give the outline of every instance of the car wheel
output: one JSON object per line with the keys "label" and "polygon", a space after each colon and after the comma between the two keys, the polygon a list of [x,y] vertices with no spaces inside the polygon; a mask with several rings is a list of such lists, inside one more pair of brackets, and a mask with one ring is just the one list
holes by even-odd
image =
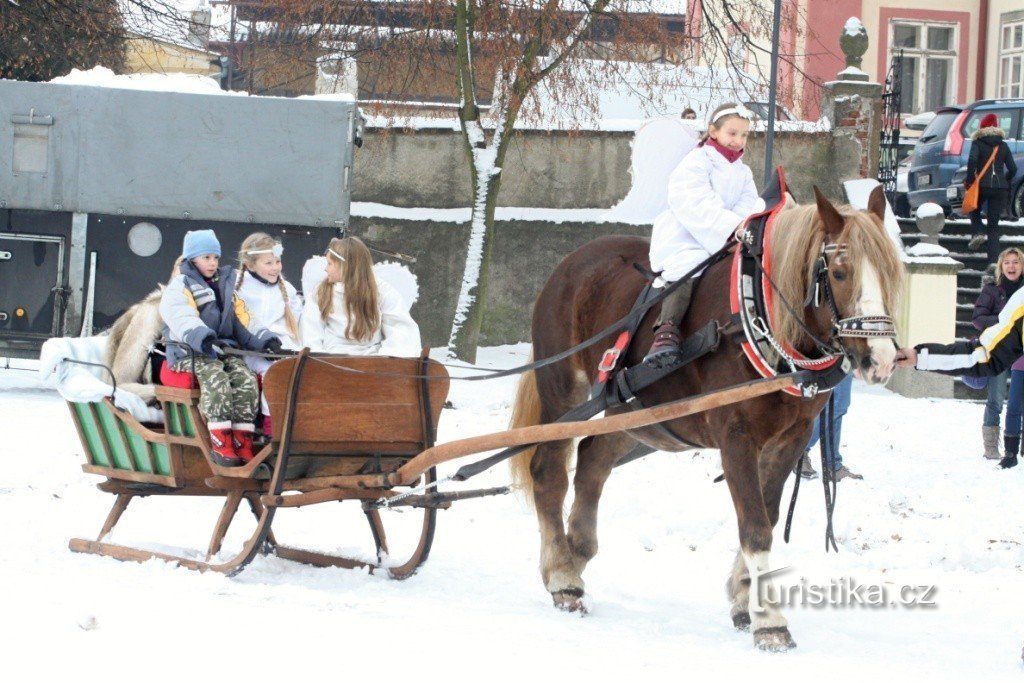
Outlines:
{"label": "car wheel", "polygon": [[1021,183],[1016,192],[1010,206],[1012,215],[1017,218],[1024,218],[1024,183]]}

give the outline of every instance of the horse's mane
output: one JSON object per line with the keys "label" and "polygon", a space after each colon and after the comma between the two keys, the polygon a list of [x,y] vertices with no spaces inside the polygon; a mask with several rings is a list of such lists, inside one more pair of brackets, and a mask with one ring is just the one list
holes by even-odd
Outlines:
{"label": "horse's mane", "polygon": [[[783,298],[797,311],[801,311],[813,274],[813,268],[824,239],[824,226],[818,215],[817,205],[811,204],[785,209],[777,216],[772,238],[773,279],[779,290],[774,302],[775,332],[780,341],[794,348],[809,340],[783,302]],[[875,269],[879,278],[885,309],[892,316],[897,315],[902,286],[903,268],[896,248],[877,217],[846,205],[836,207],[845,220],[844,230],[838,241],[847,245],[846,258],[852,265],[853,280],[851,284],[855,300],[860,298],[862,269],[855,267],[866,257]]]}

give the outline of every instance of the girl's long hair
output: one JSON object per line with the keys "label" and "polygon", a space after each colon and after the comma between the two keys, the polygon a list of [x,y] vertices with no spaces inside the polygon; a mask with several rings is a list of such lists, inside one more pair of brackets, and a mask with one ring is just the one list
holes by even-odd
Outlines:
{"label": "girl's long hair", "polygon": [[[356,237],[346,237],[332,239],[326,255],[329,260],[339,263],[336,254],[342,258],[341,269],[347,321],[345,336],[352,341],[361,342],[369,342],[382,325],[379,302],[379,291],[372,267],[372,259],[369,251],[363,242]],[[317,301],[322,320],[326,322],[333,311],[334,289],[333,283],[326,279],[317,288]]]}
{"label": "girl's long hair", "polygon": [[[236,286],[236,292],[241,286],[246,272],[253,270],[260,254],[251,254],[247,252],[272,249],[277,242],[269,234],[262,232],[257,232],[249,235],[243,242],[240,248],[238,259],[240,266]],[[277,284],[284,302],[284,315],[286,327],[289,334],[295,342],[299,342],[299,330],[297,321],[291,307],[285,279],[282,271],[278,278]]]}

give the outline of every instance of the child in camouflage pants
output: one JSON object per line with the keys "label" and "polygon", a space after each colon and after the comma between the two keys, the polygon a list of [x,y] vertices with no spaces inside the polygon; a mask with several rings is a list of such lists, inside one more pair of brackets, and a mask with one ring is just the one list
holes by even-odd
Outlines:
{"label": "child in camouflage pants", "polygon": [[252,441],[259,394],[255,375],[238,356],[219,356],[218,348],[238,348],[275,353],[282,349],[278,337],[264,328],[249,330],[250,315],[243,301],[235,295],[235,271],[231,266],[219,267],[220,244],[212,230],[189,231],[185,236],[181,272],[168,284],[161,298],[160,312],[165,324],[165,336],[171,340],[167,347],[167,364],[173,371],[193,373],[201,389],[200,410],[208,422],[213,462],[225,467],[240,466],[253,459]]}

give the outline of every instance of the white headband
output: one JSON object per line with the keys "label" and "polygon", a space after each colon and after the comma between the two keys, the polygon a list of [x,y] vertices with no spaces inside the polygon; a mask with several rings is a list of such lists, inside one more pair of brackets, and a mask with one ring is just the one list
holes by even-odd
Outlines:
{"label": "white headband", "polygon": [[280,258],[283,253],[283,245],[280,243],[275,243],[273,247],[267,249],[251,250],[244,252],[248,255],[255,255],[268,253],[272,254],[276,257]]}
{"label": "white headband", "polygon": [[328,252],[335,257],[344,263],[346,259],[332,249],[328,247]]}
{"label": "white headband", "polygon": [[745,108],[731,107],[718,112],[711,121],[712,125],[716,123],[724,117],[731,115],[736,115],[749,121],[752,119],[751,112]]}

